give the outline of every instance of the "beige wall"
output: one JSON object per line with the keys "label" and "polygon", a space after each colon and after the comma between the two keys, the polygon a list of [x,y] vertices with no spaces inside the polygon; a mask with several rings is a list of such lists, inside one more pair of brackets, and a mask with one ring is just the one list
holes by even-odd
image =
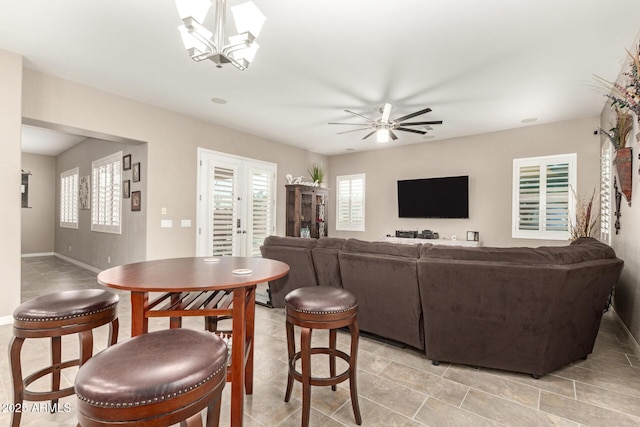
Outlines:
{"label": "beige wall", "polygon": [[[454,235],[461,239],[466,239],[466,231],[479,231],[483,246],[521,246],[566,245],[567,241],[511,239],[512,192],[512,170],[514,158],[573,153],[578,153],[578,193],[590,193],[599,187],[599,137],[593,134],[599,124],[599,117],[568,121],[440,141],[427,142],[394,148],[330,157],[330,187],[335,188],[336,175],[366,173],[366,232],[335,232],[335,194],[332,199],[330,214],[332,235],[370,240],[380,239],[398,229],[413,230],[431,229],[447,239]],[[450,176],[469,175],[470,182],[469,197],[469,219],[399,219],[397,211],[397,180]]]}
{"label": "beige wall", "polygon": [[22,153],[22,169],[33,173],[29,177],[29,191],[28,200],[29,208],[21,208],[21,254],[29,254],[53,253],[54,249],[54,238],[56,197],[56,158],[51,156]]}
{"label": "beige wall", "polygon": [[[145,197],[147,190],[146,165],[147,165],[146,144],[125,144],[89,138],[56,157],[56,178],[54,186],[56,190],[55,241],[55,252],[89,265],[103,269],[118,265],[146,260],[146,208]],[[131,191],[141,191],[143,204],[140,211],[131,211],[131,198],[123,199],[122,208],[122,234],[96,232],[91,231],[91,210],[79,210],[79,223],[77,229],[59,227],[59,196],[60,192],[59,175],[65,171],[78,167],[80,177],[91,175],[92,162],[120,151],[125,155],[130,154],[132,158],[132,163],[141,162],[141,178],[139,182],[131,182]],[[122,180],[131,180],[132,170],[122,171]]]}
{"label": "beige wall", "polygon": [[[61,125],[93,132],[147,142],[147,153],[146,176],[147,182],[146,211],[142,213],[146,218],[146,259],[194,255],[196,246],[196,208],[197,146],[246,157],[272,162],[278,164],[277,201],[277,233],[284,235],[284,194],[285,174],[306,175],[307,168],[314,160],[328,163],[326,157],[235,130],[215,125],[159,108],[114,95],[31,70],[25,68],[23,91],[23,115],[25,119]],[[159,228],[162,219],[172,219],[174,224],[179,224],[181,219],[190,219],[195,226],[188,228]],[[162,215],[161,208],[166,208],[166,215]]]}
{"label": "beige wall", "polygon": [[[627,147],[632,147],[633,151],[632,183],[633,182],[632,200],[631,207],[623,195],[620,210],[621,213],[620,222],[621,227],[618,235],[612,228],[611,239],[611,244],[619,258],[623,259],[625,263],[621,278],[615,289],[614,307],[616,312],[635,339],[636,352],[640,355],[640,203],[640,188],[637,174],[640,168],[638,157],[640,153],[640,146],[637,141],[640,136],[640,127],[637,116],[633,114],[634,118],[633,129],[627,142]],[[615,119],[611,110],[607,105],[601,116],[601,128],[609,130]],[[636,38],[629,49],[633,51],[638,45],[640,37]],[[628,70],[628,58],[623,67],[621,67],[621,72]],[[612,215],[615,210],[615,201],[612,200],[613,206]],[[615,222],[615,217],[611,218]]]}
{"label": "beige wall", "polygon": [[20,264],[21,196],[20,192],[21,178],[21,111],[22,57],[6,51],[0,50],[0,93],[2,97],[0,104],[0,195],[2,201],[0,205],[0,235],[2,239],[0,246],[0,286],[2,290],[2,298],[0,298],[0,317],[10,316],[14,309],[20,302]]}

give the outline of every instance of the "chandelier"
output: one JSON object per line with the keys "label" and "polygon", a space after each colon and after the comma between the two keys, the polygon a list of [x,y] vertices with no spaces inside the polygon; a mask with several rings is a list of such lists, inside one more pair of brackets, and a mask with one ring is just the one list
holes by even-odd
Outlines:
{"label": "chandelier", "polygon": [[266,19],[254,3],[250,1],[230,8],[233,16],[238,34],[231,36],[227,39],[225,35],[226,25],[226,0],[216,0],[216,6],[213,32],[206,29],[203,23],[212,4],[210,0],[176,0],[176,5],[183,24],[178,27],[185,47],[193,61],[212,60],[219,69],[224,64],[230,63],[240,70],[246,69],[252,61],[259,47],[255,40],[258,36],[263,24]]}

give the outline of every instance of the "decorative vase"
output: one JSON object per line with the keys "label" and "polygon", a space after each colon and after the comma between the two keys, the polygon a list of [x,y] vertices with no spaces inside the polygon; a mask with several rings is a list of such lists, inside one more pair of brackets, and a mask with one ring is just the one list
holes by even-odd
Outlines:
{"label": "decorative vase", "polygon": [[624,148],[620,148],[616,151],[616,155],[613,162],[615,164],[618,177],[618,183],[620,187],[620,190],[625,197],[629,205],[631,205],[632,189],[632,180],[633,176],[632,171],[632,147],[626,147]]}

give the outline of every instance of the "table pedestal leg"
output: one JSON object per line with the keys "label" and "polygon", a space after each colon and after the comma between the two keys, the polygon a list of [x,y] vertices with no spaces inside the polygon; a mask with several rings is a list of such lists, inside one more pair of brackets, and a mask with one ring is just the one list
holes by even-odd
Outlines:
{"label": "table pedestal leg", "polygon": [[231,405],[231,426],[242,426],[243,413],[244,409],[244,392],[245,372],[244,368],[245,346],[244,340],[246,332],[245,318],[246,298],[246,288],[237,288],[233,290],[232,342]]}
{"label": "table pedestal leg", "polygon": [[134,337],[148,332],[148,319],[145,315],[148,309],[148,292],[141,292],[131,291],[131,310],[132,314],[131,319],[132,324],[131,329],[131,336]]}

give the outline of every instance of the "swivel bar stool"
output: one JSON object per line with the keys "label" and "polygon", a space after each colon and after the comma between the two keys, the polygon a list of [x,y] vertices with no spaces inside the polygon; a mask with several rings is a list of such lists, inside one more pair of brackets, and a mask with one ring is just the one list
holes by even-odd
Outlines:
{"label": "swivel bar stool", "polygon": [[[302,409],[302,427],[309,426],[311,385],[318,386],[330,386],[335,392],[337,384],[349,378],[351,401],[356,422],[359,426],[362,422],[358,401],[356,376],[357,368],[357,357],[359,330],[357,320],[358,305],[355,296],[345,289],[321,286],[315,286],[296,289],[288,293],[284,300],[285,306],[289,369],[285,401],[288,402],[291,396],[294,379],[302,383],[303,404]],[[329,378],[311,377],[311,358],[313,354],[329,354]],[[350,331],[351,344],[350,355],[336,349],[336,338],[337,328],[348,327]],[[311,347],[312,329],[329,329],[329,347]],[[301,350],[296,353],[294,331],[294,325],[301,328]],[[348,362],[348,368],[336,376],[336,356]],[[301,361],[301,372],[296,369],[297,360]]]}
{"label": "swivel bar stool", "polygon": [[228,354],[227,346],[219,336],[207,332],[188,329],[169,329],[139,335],[108,348],[96,355],[80,368],[75,380],[76,393],[78,400],[78,415],[79,427],[100,427],[169,426],[179,422],[183,425],[202,425],[200,411],[207,408],[207,427],[216,427],[219,423],[222,391],[226,383]]}
{"label": "swivel bar stool", "polygon": [[[93,329],[109,323],[109,345],[114,345],[117,341],[119,323],[117,314],[118,296],[114,293],[100,289],[85,289],[65,291],[38,297],[21,304],[14,310],[13,335],[9,347],[9,355],[13,386],[13,403],[15,408],[23,408],[23,401],[51,401],[51,410],[55,411],[59,398],[74,394],[74,387],[60,388],[61,370],[73,366],[82,366],[93,354]],[[39,370],[22,379],[21,350],[26,338],[51,338],[51,366]],[[61,362],[61,336],[79,333],[80,350],[78,359]],[[51,391],[39,392],[26,390],[28,386],[38,379],[50,374],[52,376]],[[22,411],[13,411],[11,417],[11,427],[19,427]]]}

